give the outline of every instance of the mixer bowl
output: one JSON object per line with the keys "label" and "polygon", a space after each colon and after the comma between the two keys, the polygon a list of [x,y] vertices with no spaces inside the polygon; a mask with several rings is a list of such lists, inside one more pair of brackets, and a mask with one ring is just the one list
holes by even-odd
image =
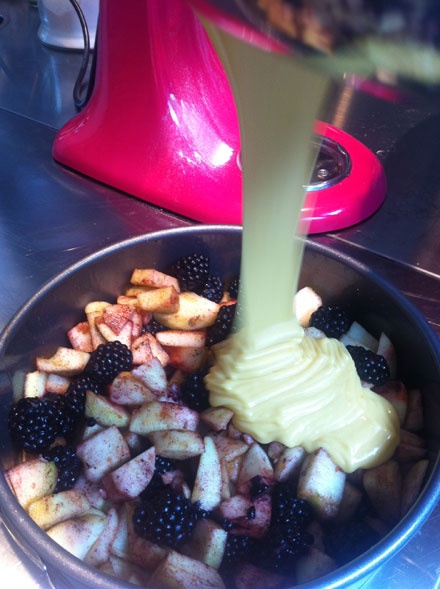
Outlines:
{"label": "mixer bowl", "polygon": [[[194,252],[209,253],[215,270],[226,278],[236,275],[239,269],[241,234],[240,228],[225,226],[200,226],[163,231],[127,240],[100,251],[68,269],[43,287],[17,314],[4,331],[0,340],[0,384],[1,406],[0,450],[2,470],[10,467],[14,460],[6,426],[14,372],[31,370],[36,354],[48,355],[59,345],[67,345],[66,331],[83,317],[84,304],[92,300],[113,300],[124,290],[133,267],[152,267],[164,270],[179,257]],[[358,321],[374,333],[384,330],[396,345],[400,375],[408,383],[421,387],[424,396],[425,426],[430,462],[429,475],[421,494],[407,515],[377,544],[367,552],[329,575],[300,587],[347,587],[361,584],[405,545],[427,519],[440,496],[440,466],[438,456],[440,441],[440,348],[437,339],[424,319],[398,291],[366,267],[319,245],[309,244],[306,248],[300,286],[308,285],[317,290],[328,303],[337,302],[352,308]],[[4,523],[20,547],[36,562],[46,569],[55,587],[121,588],[130,586],[90,568],[53,542],[20,508],[4,477],[0,474],[0,507]]]}

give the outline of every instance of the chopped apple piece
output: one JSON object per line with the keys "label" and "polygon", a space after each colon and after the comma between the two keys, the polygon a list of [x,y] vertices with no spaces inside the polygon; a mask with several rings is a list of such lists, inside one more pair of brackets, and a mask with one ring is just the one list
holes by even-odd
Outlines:
{"label": "chopped apple piece", "polygon": [[112,553],[113,554],[121,558],[126,559],[129,553],[129,538],[130,532],[134,534],[131,523],[134,508],[134,504],[131,502],[124,502],[118,508],[118,523],[112,543],[110,548]]}
{"label": "chopped apple piece", "polygon": [[402,484],[401,518],[409,511],[409,510],[415,502],[422,489],[429,464],[430,463],[426,458],[415,463],[404,476]]}
{"label": "chopped apple piece", "polygon": [[156,399],[156,396],[151,392],[149,388],[145,385],[130,372],[121,372],[114,380],[109,387],[109,399],[115,404],[129,406],[138,406],[146,402],[152,401]]}
{"label": "chopped apple piece", "polygon": [[342,499],[346,475],[333,461],[329,455],[324,449],[320,448],[312,454],[308,455],[304,461],[302,466],[298,483],[298,497],[309,501],[319,519],[331,519],[337,516],[340,504]]}
{"label": "chopped apple piece", "polygon": [[233,411],[225,407],[210,407],[203,411],[200,416],[201,420],[211,429],[217,432],[224,430],[226,430],[227,426],[232,418],[233,416]]}
{"label": "chopped apple piece", "polygon": [[263,538],[269,529],[271,520],[272,509],[271,508],[271,497],[267,494],[262,494],[251,500],[248,495],[244,495],[236,494],[228,500],[224,501],[219,505],[218,510],[219,515],[233,523],[231,533],[238,534],[245,534],[257,538]]}
{"label": "chopped apple piece", "polygon": [[97,394],[91,391],[86,391],[85,415],[96,420],[100,425],[106,427],[110,426],[123,427],[128,426],[130,419],[130,415],[128,411],[105,397]]}
{"label": "chopped apple piece", "polygon": [[409,432],[404,429],[400,429],[400,440],[393,457],[400,462],[410,462],[417,461],[425,457],[427,452],[425,440],[420,436],[413,432]]}
{"label": "chopped apple piece", "polygon": [[103,317],[99,317],[95,323],[96,327],[106,342],[111,342],[118,341],[130,348],[131,348],[132,334],[132,325],[131,321],[127,322],[118,333],[114,332],[104,321]]}
{"label": "chopped apple piece", "polygon": [[220,567],[223,557],[226,545],[227,533],[219,524],[210,519],[204,519],[198,521],[193,532],[190,542],[185,546],[183,551],[186,555],[203,562],[208,565],[216,569]]}
{"label": "chopped apple piece", "polygon": [[339,507],[338,513],[334,520],[339,523],[346,522],[353,519],[363,499],[363,494],[361,490],[346,480],[344,487],[342,498]]}
{"label": "chopped apple piece", "polygon": [[249,450],[249,446],[242,440],[233,438],[228,436],[225,432],[220,432],[218,435],[212,434],[211,435],[215,443],[220,459],[224,460],[227,462],[229,462],[240,456],[244,454]]}
{"label": "chopped apple piece", "polygon": [[310,318],[313,312],[317,310],[322,304],[322,299],[311,287],[305,287],[296,292],[294,297],[294,301],[293,305],[295,314],[298,321],[302,327],[308,327],[310,322]]}
{"label": "chopped apple piece", "polygon": [[116,501],[122,501],[136,498],[148,485],[154,473],[155,465],[155,448],[151,447],[114,470],[106,474],[102,480],[102,483],[107,492],[109,499]]}
{"label": "chopped apple piece", "polygon": [[78,374],[84,370],[90,357],[89,353],[65,347],[59,346],[54,354],[50,358],[40,357],[36,357],[36,366],[39,371],[50,372],[67,376]]}
{"label": "chopped apple piece", "polygon": [[91,506],[89,500],[80,490],[72,489],[54,494],[47,495],[31,503],[28,508],[28,512],[31,518],[42,528],[47,529],[62,521],[78,516],[82,515],[88,511]]}
{"label": "chopped apple piece", "polygon": [[199,463],[193,488],[191,497],[191,501],[199,504],[202,509],[210,511],[219,505],[221,498],[221,492],[222,482],[220,461],[213,439],[208,436],[204,438],[204,451],[200,456]]}
{"label": "chopped apple piece", "polygon": [[64,394],[67,390],[71,380],[67,377],[51,373],[47,375],[46,388],[46,392],[49,392],[57,394]]}
{"label": "chopped apple piece", "polygon": [[267,447],[267,452],[268,456],[273,463],[276,464],[276,463],[279,459],[287,447],[282,443],[275,441],[269,443]]}
{"label": "chopped apple piece", "polygon": [[198,432],[175,430],[163,430],[149,433],[149,440],[154,444],[157,454],[166,458],[181,460],[200,455],[204,450],[204,443],[202,438]]}
{"label": "chopped apple piece", "polygon": [[129,448],[122,435],[116,426],[111,426],[77,445],[77,455],[82,461],[84,465],[84,472],[89,481],[96,482],[102,479],[104,475],[121,465],[131,458]]}
{"label": "chopped apple piece", "polygon": [[134,269],[131,276],[130,281],[133,285],[161,288],[171,286],[178,292],[180,292],[180,287],[177,279],[171,276],[154,269]]}
{"label": "chopped apple piece", "polygon": [[73,327],[67,332],[67,336],[72,347],[77,350],[90,353],[94,350],[91,333],[90,326],[88,321],[82,321]]}
{"label": "chopped apple piece", "polygon": [[38,371],[28,372],[25,377],[24,386],[23,397],[37,397],[42,398],[46,391],[46,386],[48,375],[48,373],[37,370]]}
{"label": "chopped apple piece", "polygon": [[133,357],[133,364],[135,365],[148,364],[153,358],[157,358],[163,367],[168,365],[169,361],[169,357],[167,353],[152,334],[148,333],[144,333],[132,341],[131,349]]}
{"label": "chopped apple piece", "polygon": [[102,532],[84,557],[84,562],[92,566],[97,567],[102,564],[105,563],[109,560],[111,552],[111,548],[117,531],[119,520],[118,514],[115,508],[110,508],[107,513],[107,522]]}
{"label": "chopped apple piece", "polygon": [[188,373],[192,373],[198,371],[205,363],[207,356],[207,349],[199,346],[195,347],[183,346],[179,347],[173,346],[163,346],[168,356],[168,362],[170,366]]}
{"label": "chopped apple piece", "polygon": [[299,558],[296,564],[296,581],[300,584],[311,582],[333,571],[337,568],[336,562],[326,554],[315,547],[311,547],[306,555],[299,557]]}
{"label": "chopped apple piece", "polygon": [[116,304],[107,305],[103,310],[102,315],[102,320],[111,330],[114,334],[118,335],[126,327],[128,323],[132,323],[135,312],[132,308],[126,305]]}
{"label": "chopped apple piece", "polygon": [[234,587],[237,589],[280,589],[285,586],[285,577],[276,573],[260,568],[253,564],[247,562],[240,564],[234,572]]}
{"label": "chopped apple piece", "polygon": [[100,571],[111,576],[126,582],[143,587],[148,587],[148,574],[142,566],[131,563],[115,555],[110,554],[108,560],[99,566]]}
{"label": "chopped apple piece", "polygon": [[106,514],[95,511],[83,515],[79,517],[63,521],[48,529],[47,534],[62,547],[79,559],[83,559],[104,530],[107,522]]}
{"label": "chopped apple piece", "polygon": [[106,512],[109,507],[109,503],[107,499],[106,493],[100,484],[91,482],[82,473],[77,480],[75,484],[74,488],[82,493],[88,500],[91,506],[96,509]]}
{"label": "chopped apple piece", "polygon": [[301,467],[301,466],[306,454],[305,450],[300,445],[292,448],[285,448],[275,465],[274,472],[275,480],[282,481],[291,480],[298,477]]}
{"label": "chopped apple piece", "polygon": [[148,581],[152,587],[159,587],[163,589],[226,589],[223,581],[216,569],[202,562],[171,550],[163,561],[156,569]]}
{"label": "chopped apple piece", "polygon": [[395,348],[389,337],[383,332],[382,332],[379,338],[378,345],[376,353],[383,356],[387,362],[388,366],[389,366],[391,379],[395,379],[397,374],[397,357]]}
{"label": "chopped apple piece", "polygon": [[96,434],[100,432],[104,431],[105,427],[92,420],[88,421],[84,425],[82,432],[81,431],[80,441],[84,441],[90,438]]}
{"label": "chopped apple piece", "polygon": [[85,307],[85,313],[86,315],[93,314],[102,315],[103,311],[104,313],[105,308],[111,305],[112,304],[106,301],[92,301],[88,303],[87,303]]}
{"label": "chopped apple piece", "polygon": [[266,453],[258,443],[254,443],[249,449],[243,460],[240,471],[237,483],[237,492],[245,494],[249,493],[252,479],[259,477],[264,480],[265,483],[269,485],[273,482],[274,478],[273,468],[269,459]]}
{"label": "chopped apple piece", "polygon": [[402,483],[402,478],[398,463],[394,460],[390,460],[379,466],[364,471],[363,479],[363,485],[373,507],[381,519],[391,525],[393,525],[399,520],[401,509]]}
{"label": "chopped apple piece", "polygon": [[145,386],[155,393],[166,393],[168,386],[166,374],[164,368],[161,363],[157,358],[154,358],[149,362],[136,367],[132,371],[132,375],[142,382]]}
{"label": "chopped apple piece", "polygon": [[377,352],[378,346],[378,340],[371,334],[360,324],[356,321],[353,321],[347,333],[343,335],[340,339],[344,344],[349,345],[353,345],[362,346],[373,351],[373,352]]}
{"label": "chopped apple piece", "polygon": [[192,292],[184,292],[179,295],[179,310],[175,313],[166,314],[156,313],[154,315],[155,319],[170,329],[193,330],[198,330],[206,328],[214,324],[219,308],[218,304]]}
{"label": "chopped apple piece", "polygon": [[170,329],[160,332],[158,332],[156,336],[157,341],[163,346],[174,347],[188,347],[201,348],[205,346],[206,340],[206,331],[202,330],[187,331],[183,330]]}
{"label": "chopped apple piece", "polygon": [[415,388],[408,391],[408,406],[404,426],[405,430],[413,432],[418,432],[423,428],[424,424],[422,393],[420,389]]}
{"label": "chopped apple piece", "polygon": [[168,402],[158,401],[154,401],[144,404],[139,408],[133,411],[129,426],[130,431],[143,435],[147,435],[151,432],[163,430],[187,430],[196,431],[199,421],[199,415],[197,411],[193,410],[186,406]]}
{"label": "chopped apple piece", "polygon": [[406,417],[408,405],[408,394],[404,383],[398,380],[389,380],[383,385],[374,388],[375,392],[376,392],[389,401],[394,408],[398,416],[401,426],[404,422]]}
{"label": "chopped apple piece", "polygon": [[137,295],[137,298],[139,306],[142,310],[150,312],[163,313],[176,313],[179,309],[179,292],[172,286],[168,286],[142,292]]}
{"label": "chopped apple piece", "polygon": [[54,462],[49,462],[37,459],[32,459],[17,465],[4,472],[5,478],[16,497],[19,504],[26,510],[32,502],[42,498],[53,493],[56,485],[58,476],[56,467]]}

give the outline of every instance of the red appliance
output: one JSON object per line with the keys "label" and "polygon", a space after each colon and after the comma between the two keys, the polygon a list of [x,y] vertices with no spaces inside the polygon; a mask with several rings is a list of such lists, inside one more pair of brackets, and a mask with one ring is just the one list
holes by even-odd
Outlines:
{"label": "red appliance", "polygon": [[[238,121],[233,96],[222,66],[202,26],[184,0],[146,0],[130,3],[113,0],[100,2],[95,79],[92,94],[84,109],[61,129],[54,142],[53,156],[61,164],[131,195],[195,220],[208,223],[241,224],[241,173],[239,165],[240,142]],[[331,126],[317,121],[315,141],[323,142],[313,182],[308,186],[302,216],[303,228],[310,233],[325,232],[343,228],[363,220],[376,211],[384,199],[386,187],[384,172],[377,158],[358,140]],[[331,164],[329,169],[320,166],[321,160]],[[313,198],[306,198],[313,191]]]}

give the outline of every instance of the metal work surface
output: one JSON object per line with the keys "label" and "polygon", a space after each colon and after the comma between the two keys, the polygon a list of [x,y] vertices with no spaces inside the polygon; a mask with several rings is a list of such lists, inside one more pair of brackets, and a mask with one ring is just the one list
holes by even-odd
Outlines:
{"label": "metal work surface", "polygon": [[[190,221],[104,186],[61,167],[52,160],[51,150],[56,131],[75,114],[71,91],[81,62],[80,53],[59,51],[45,47],[37,39],[38,11],[31,3],[20,0],[0,2],[0,16],[6,17],[0,27],[0,172],[1,184],[0,215],[0,328],[4,327],[21,305],[45,282],[73,263],[100,248],[130,237],[159,229],[188,225]],[[439,301],[440,297],[440,182],[439,154],[440,114],[426,98],[420,105],[410,101],[400,105],[381,101],[362,91],[357,90],[348,83],[334,90],[328,121],[354,135],[377,154],[386,169],[389,190],[385,203],[373,217],[353,228],[314,238],[367,264],[388,278],[418,307],[436,331],[440,335]],[[440,584],[440,506],[427,523],[403,550],[379,571],[364,587],[432,589]],[[47,588],[47,578],[0,529],[0,572],[10,587],[15,581],[20,587]]]}

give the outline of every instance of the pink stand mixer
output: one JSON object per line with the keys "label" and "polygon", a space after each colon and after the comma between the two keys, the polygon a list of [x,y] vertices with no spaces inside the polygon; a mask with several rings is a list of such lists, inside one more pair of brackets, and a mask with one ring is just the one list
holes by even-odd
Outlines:
{"label": "pink stand mixer", "polygon": [[[195,220],[207,223],[241,224],[241,186],[239,126],[233,96],[222,66],[201,24],[184,0],[147,0],[129,4],[113,0],[100,2],[95,81],[91,96],[84,109],[59,131],[53,147],[54,158],[61,164],[131,195]],[[372,215],[383,202],[386,190],[385,176],[380,162],[363,144],[339,129],[318,121],[314,130],[320,150],[314,176],[308,187],[299,230],[314,233],[332,231],[352,225]]]}

